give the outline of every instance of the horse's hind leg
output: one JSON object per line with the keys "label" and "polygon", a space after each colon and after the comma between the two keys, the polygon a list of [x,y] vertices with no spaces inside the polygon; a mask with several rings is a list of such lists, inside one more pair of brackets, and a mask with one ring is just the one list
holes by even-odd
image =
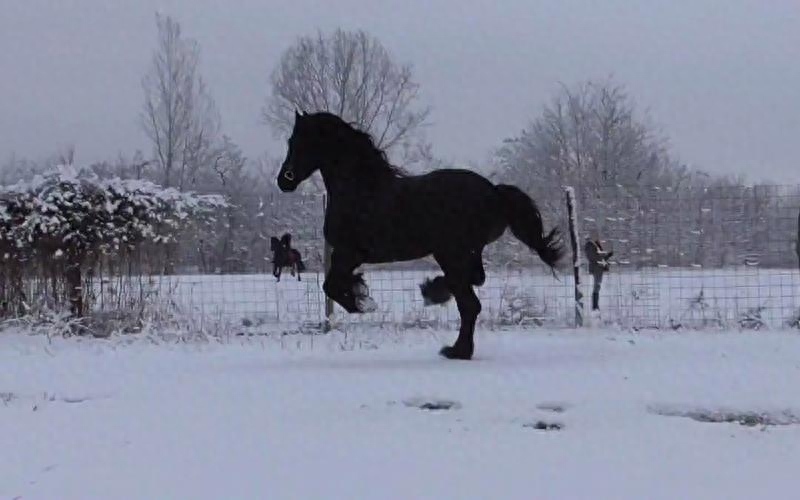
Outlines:
{"label": "horse's hind leg", "polygon": [[459,334],[453,346],[446,346],[441,349],[440,354],[449,359],[461,359],[466,360],[471,359],[474,351],[474,331],[478,316],[481,311],[481,304],[472,287],[474,269],[469,264],[471,259],[462,257],[458,258],[451,257],[447,258],[436,256],[437,260],[444,271],[444,278],[456,301],[460,316],[460,323]]}
{"label": "horse's hind leg", "polygon": [[[424,305],[427,306],[437,304],[439,305],[447,303],[452,297],[452,292],[444,276],[437,276],[432,279],[426,279],[419,287],[424,299]],[[485,283],[486,277],[482,259],[482,250],[475,250],[467,260],[469,269],[469,283],[475,286],[480,286]]]}

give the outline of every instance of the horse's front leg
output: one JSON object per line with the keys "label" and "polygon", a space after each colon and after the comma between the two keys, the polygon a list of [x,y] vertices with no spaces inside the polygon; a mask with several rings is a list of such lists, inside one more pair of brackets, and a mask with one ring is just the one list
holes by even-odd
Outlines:
{"label": "horse's front leg", "polygon": [[279,283],[280,279],[281,271],[281,267],[277,262],[273,264],[273,274]]}
{"label": "horse's front leg", "polygon": [[355,252],[346,251],[334,249],[331,256],[331,265],[323,286],[324,293],[341,306],[349,313],[360,313],[371,312],[377,309],[377,305],[369,295],[367,287],[361,275],[354,275],[353,272],[362,262]]}

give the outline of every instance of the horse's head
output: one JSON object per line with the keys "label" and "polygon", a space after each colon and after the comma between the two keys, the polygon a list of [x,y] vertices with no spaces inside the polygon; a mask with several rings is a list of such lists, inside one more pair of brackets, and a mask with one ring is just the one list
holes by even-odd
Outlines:
{"label": "horse's head", "polygon": [[[295,122],[292,133],[288,141],[287,155],[278,174],[278,186],[283,192],[293,191],[318,169],[322,171],[324,178],[327,174],[342,176],[342,178],[371,177],[388,175],[393,176],[401,175],[400,171],[389,164],[383,151],[376,147],[370,135],[352,126],[336,115],[326,112],[320,112],[309,114],[295,112]],[[336,169],[326,168],[336,163]]]}
{"label": "horse's head", "polygon": [[318,118],[319,113],[310,115],[304,112],[301,114],[295,111],[295,123],[288,144],[287,155],[278,174],[277,182],[280,189],[285,192],[293,191],[306,179],[322,166],[323,161],[330,160],[330,152],[332,143],[330,139],[331,133],[323,127]]}
{"label": "horse's head", "polygon": [[280,247],[280,241],[275,237],[271,237],[270,242],[270,248],[272,252],[276,252]]}

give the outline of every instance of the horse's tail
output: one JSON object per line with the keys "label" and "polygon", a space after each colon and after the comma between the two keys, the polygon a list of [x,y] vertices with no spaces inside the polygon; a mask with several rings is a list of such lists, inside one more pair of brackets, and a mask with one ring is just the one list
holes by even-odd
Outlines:
{"label": "horse's tail", "polygon": [[564,250],[560,233],[557,228],[553,228],[549,233],[545,234],[541,214],[534,201],[520,189],[514,186],[501,184],[496,187],[504,205],[507,221],[514,236],[536,252],[545,263],[553,269],[564,255]]}

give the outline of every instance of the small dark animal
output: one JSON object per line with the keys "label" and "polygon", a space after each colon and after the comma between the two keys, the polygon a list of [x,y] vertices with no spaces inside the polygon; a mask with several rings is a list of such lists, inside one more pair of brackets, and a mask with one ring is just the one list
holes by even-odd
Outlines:
{"label": "small dark animal", "polygon": [[283,267],[289,267],[292,277],[296,274],[299,282],[301,279],[301,272],[305,271],[305,267],[301,255],[298,250],[291,248],[291,235],[286,233],[279,239],[275,237],[271,237],[271,250],[273,253],[273,274],[279,282]]}
{"label": "small dark animal", "polygon": [[563,255],[563,249],[558,231],[545,232],[541,215],[533,200],[516,186],[496,185],[475,172],[457,169],[444,169],[417,176],[407,175],[389,163],[384,152],[376,147],[370,135],[353,127],[334,114],[322,112],[312,114],[296,113],[294,128],[288,142],[287,156],[278,174],[277,184],[283,192],[291,192],[318,169],[321,173],[328,195],[323,234],[332,248],[331,265],[323,286],[324,293],[351,313],[369,312],[376,308],[361,274],[353,273],[363,263],[385,263],[419,259],[432,254],[444,273],[420,286],[426,303],[443,303],[455,296],[461,319],[459,334],[455,344],[442,348],[441,355],[451,359],[471,359],[474,349],[473,335],[481,304],[473,289],[486,281],[481,254],[485,246],[499,238],[508,227],[515,236],[536,252],[548,266],[554,267]]}

